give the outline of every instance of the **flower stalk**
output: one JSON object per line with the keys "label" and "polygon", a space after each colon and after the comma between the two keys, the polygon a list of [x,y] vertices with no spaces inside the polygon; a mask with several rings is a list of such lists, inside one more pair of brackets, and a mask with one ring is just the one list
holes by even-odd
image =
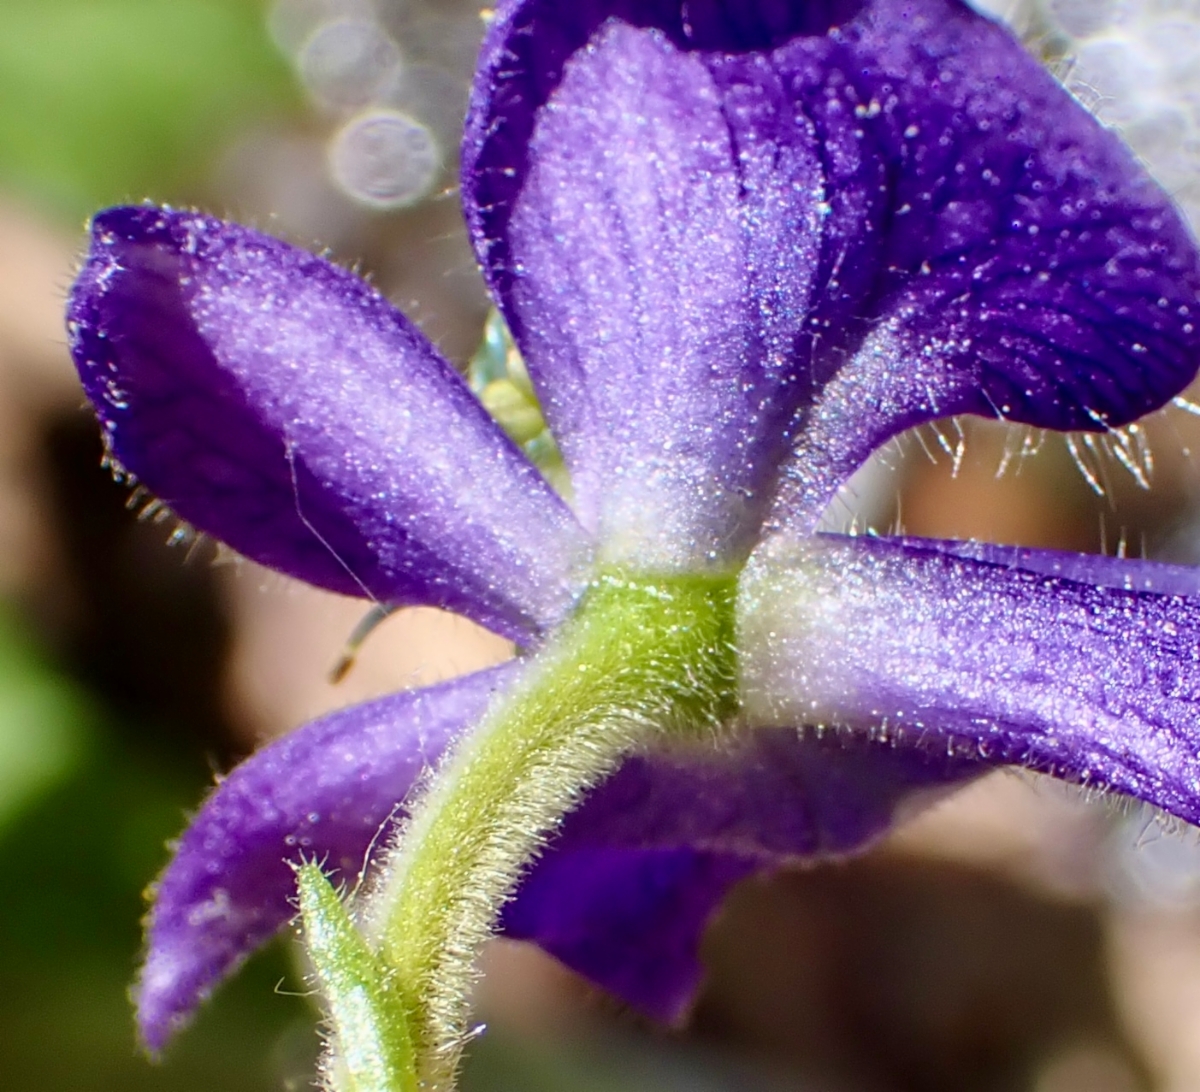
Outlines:
{"label": "flower stalk", "polygon": [[639,576],[610,572],[594,582],[559,638],[536,659],[516,687],[497,702],[478,728],[454,751],[398,841],[369,909],[369,922],[395,998],[403,1008],[412,1031],[421,1088],[440,1091],[451,1087],[464,1039],[477,951],[494,930],[500,908],[512,895],[526,866],[553,834],[561,819],[631,751],[672,736],[700,739],[715,736],[736,710],[736,658],[733,644],[736,579],[733,575]]}

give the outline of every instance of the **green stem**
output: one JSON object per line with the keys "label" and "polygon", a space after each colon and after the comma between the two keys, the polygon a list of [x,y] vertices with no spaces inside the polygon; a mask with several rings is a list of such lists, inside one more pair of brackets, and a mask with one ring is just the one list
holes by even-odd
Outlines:
{"label": "green stem", "polygon": [[552,644],[533,659],[518,685],[501,699],[446,763],[395,847],[372,903],[371,921],[381,963],[388,968],[389,993],[400,999],[413,1038],[421,1087],[429,1092],[451,1089],[465,1035],[477,952],[495,928],[499,910],[513,892],[521,874],[566,814],[627,754],[666,734],[714,735],[736,709],[736,660],[733,643],[735,576],[636,576],[609,573],[597,581]]}

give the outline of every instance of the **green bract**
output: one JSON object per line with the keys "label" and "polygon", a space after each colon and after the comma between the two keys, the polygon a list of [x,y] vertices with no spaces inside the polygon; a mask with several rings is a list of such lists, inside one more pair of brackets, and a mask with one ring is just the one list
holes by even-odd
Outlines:
{"label": "green bract", "polygon": [[328,1063],[330,1080],[345,1092],[416,1092],[412,1043],[403,1009],[389,996],[387,972],[366,944],[339,897],[316,863],[307,863],[297,868],[297,881],[308,954],[313,963],[326,998],[333,1035],[331,1056]]}

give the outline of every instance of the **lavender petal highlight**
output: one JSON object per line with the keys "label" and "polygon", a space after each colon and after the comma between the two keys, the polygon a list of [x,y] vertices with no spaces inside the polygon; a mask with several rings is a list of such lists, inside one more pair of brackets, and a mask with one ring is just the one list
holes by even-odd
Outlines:
{"label": "lavender petal highlight", "polygon": [[[1112,587],[1115,566],[1084,558],[1073,568],[1059,555],[1009,553],[1003,564],[981,561],[931,544],[830,536],[796,541],[781,536],[763,544],[744,577],[738,608],[745,711],[751,723],[831,724],[892,739],[897,747],[933,748],[998,765],[1017,765],[1150,803],[1192,824],[1200,819],[1200,597],[1171,594],[1188,587],[1174,566],[1155,578],[1150,562],[1132,567],[1131,579],[1164,588],[1162,593]],[[1105,587],[1094,582],[1105,567]]]}
{"label": "lavender petal highlight", "polygon": [[[741,562],[763,517],[775,468],[786,450],[788,422],[797,397],[793,348],[803,323],[816,264],[819,216],[810,196],[821,185],[814,137],[785,144],[742,147],[728,120],[729,97],[701,59],[644,30],[618,23],[600,30],[586,52],[571,57],[531,136],[529,173],[513,208],[508,243],[516,270],[509,295],[527,362],[571,474],[579,515],[601,541],[605,561],[679,571]],[[773,104],[748,103],[746,125],[779,127]]]}

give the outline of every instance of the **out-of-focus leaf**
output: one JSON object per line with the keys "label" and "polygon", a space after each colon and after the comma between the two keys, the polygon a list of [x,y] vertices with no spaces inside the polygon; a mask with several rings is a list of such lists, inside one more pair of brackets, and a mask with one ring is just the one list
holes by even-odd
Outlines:
{"label": "out-of-focus leaf", "polygon": [[[0,917],[0,1088],[60,1092],[263,1092],[308,1087],[316,1046],[304,1001],[275,993],[288,971],[279,948],[263,954],[175,1046],[163,1066],[154,1066],[137,1054],[128,990],[140,945],[141,892],[166,860],[165,840],[176,834],[209,777],[194,754],[184,754],[187,739],[173,740],[169,714],[160,725],[123,726],[92,695],[37,657],[0,605],[0,872],[6,883]],[[160,738],[164,746],[151,750],[135,739]]]}
{"label": "out-of-focus leaf", "polygon": [[24,646],[19,633],[8,620],[0,616],[0,832],[19,815],[25,806],[70,774],[84,756],[87,739],[86,725],[91,712],[75,688],[36,660]]}
{"label": "out-of-focus leaf", "polygon": [[154,196],[158,199],[187,198],[222,145],[246,125],[287,107],[291,92],[290,75],[265,33],[262,5],[256,0],[0,0],[0,184],[64,214],[81,216],[102,205]]}

